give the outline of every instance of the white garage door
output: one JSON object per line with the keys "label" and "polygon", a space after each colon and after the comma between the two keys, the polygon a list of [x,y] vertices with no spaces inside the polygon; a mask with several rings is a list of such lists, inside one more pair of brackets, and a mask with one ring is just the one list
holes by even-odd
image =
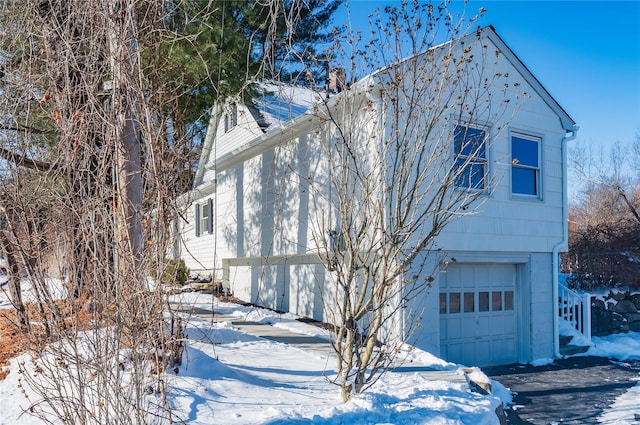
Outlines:
{"label": "white garage door", "polygon": [[483,366],[513,363],[517,361],[515,295],[516,265],[512,264],[451,264],[442,276],[440,288],[440,330],[441,356],[446,360],[471,366]]}

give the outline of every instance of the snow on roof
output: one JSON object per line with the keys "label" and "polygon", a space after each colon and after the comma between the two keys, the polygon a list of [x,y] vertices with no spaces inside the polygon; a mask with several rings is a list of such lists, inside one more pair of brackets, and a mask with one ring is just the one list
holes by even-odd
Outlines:
{"label": "snow on roof", "polygon": [[252,99],[252,103],[258,110],[264,119],[264,124],[269,127],[276,126],[280,126],[302,114],[319,102],[321,94],[319,90],[278,82],[262,82],[259,88],[261,94]]}

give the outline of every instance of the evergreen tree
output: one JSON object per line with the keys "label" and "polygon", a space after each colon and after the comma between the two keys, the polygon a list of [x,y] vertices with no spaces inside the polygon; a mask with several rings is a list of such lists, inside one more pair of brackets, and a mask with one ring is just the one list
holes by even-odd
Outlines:
{"label": "evergreen tree", "polygon": [[200,142],[206,130],[211,106],[232,96],[251,96],[254,92],[254,82],[267,79],[306,82],[305,76],[309,69],[318,68],[317,57],[323,45],[329,41],[334,31],[322,31],[328,26],[331,16],[344,0],[316,0],[301,2],[297,0],[280,0],[265,2],[255,0],[247,1],[167,0],[163,4],[161,29],[144,40],[143,58],[154,101],[164,112],[162,123],[166,129],[167,138],[173,149],[183,155],[184,169],[175,171],[181,174],[178,191],[189,190]]}

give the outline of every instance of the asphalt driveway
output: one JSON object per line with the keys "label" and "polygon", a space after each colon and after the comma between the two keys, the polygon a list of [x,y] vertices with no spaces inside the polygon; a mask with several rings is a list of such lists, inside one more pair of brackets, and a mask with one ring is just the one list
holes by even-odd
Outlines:
{"label": "asphalt driveway", "polygon": [[595,424],[602,411],[611,405],[616,398],[638,383],[640,372],[640,361],[619,362],[599,357],[574,357],[557,360],[551,365],[535,367],[528,365],[512,365],[487,368],[482,368],[485,373],[518,394],[514,397],[514,408],[507,410],[508,424],[534,424],[538,425],[559,424]]}

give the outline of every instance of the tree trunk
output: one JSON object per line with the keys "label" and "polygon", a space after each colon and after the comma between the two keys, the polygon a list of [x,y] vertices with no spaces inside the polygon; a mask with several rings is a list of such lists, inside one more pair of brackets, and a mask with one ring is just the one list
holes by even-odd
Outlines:
{"label": "tree trunk", "polygon": [[[119,247],[120,251],[118,256],[122,259],[129,253],[134,271],[138,269],[137,265],[140,261],[143,253],[142,222],[141,212],[142,204],[142,188],[139,125],[138,126],[136,105],[138,101],[137,81],[138,67],[135,39],[134,10],[132,2],[123,2],[108,0],[108,23],[107,36],[112,69],[113,84],[112,103],[115,125],[114,133],[116,142],[118,197]],[[118,263],[121,269],[126,263],[126,259],[124,263]]]}
{"label": "tree trunk", "polygon": [[29,330],[29,322],[25,307],[22,300],[21,287],[21,282],[19,274],[19,268],[13,252],[14,248],[6,234],[4,229],[0,231],[0,242],[4,249],[4,253],[8,277],[8,283],[10,299],[15,311],[18,324],[22,330]]}

